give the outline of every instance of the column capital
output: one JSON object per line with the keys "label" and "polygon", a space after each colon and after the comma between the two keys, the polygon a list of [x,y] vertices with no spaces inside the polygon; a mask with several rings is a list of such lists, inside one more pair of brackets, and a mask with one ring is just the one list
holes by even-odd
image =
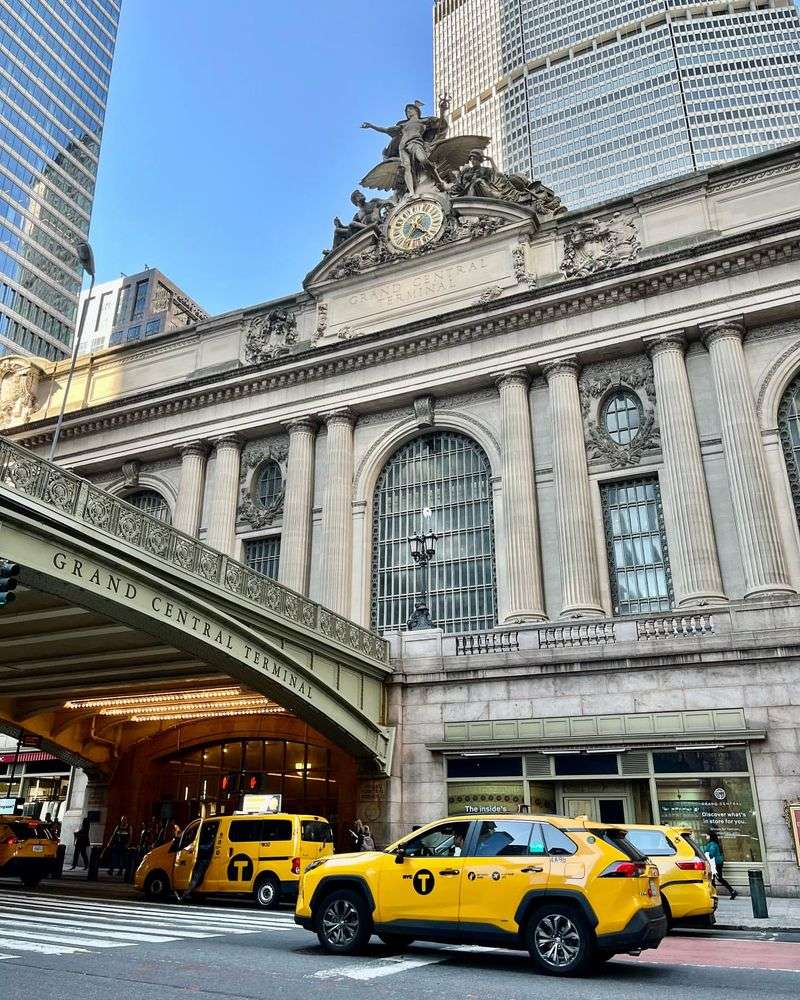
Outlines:
{"label": "column capital", "polygon": [[652,357],[665,353],[674,352],[684,353],[687,345],[687,339],[684,331],[680,329],[676,329],[644,337],[643,342]]}
{"label": "column capital", "polygon": [[283,428],[291,434],[295,432],[304,431],[314,433],[318,429],[320,421],[315,415],[308,415],[286,421],[282,423]]}
{"label": "column capital", "polygon": [[328,428],[338,425],[348,425],[352,427],[355,424],[357,417],[353,410],[348,407],[342,407],[333,410],[321,413],[320,416]]}
{"label": "column capital", "polygon": [[241,435],[235,432],[230,432],[211,439],[211,443],[217,452],[222,448],[241,450],[244,440]]}
{"label": "column capital", "polygon": [[499,390],[503,385],[521,385],[527,389],[530,384],[531,378],[527,369],[523,367],[518,368],[514,368],[492,373],[490,377]]}
{"label": "column capital", "polygon": [[742,342],[744,338],[746,330],[743,316],[737,316],[714,322],[700,325],[699,329],[702,340],[707,349],[712,342],[724,339],[735,339]]}
{"label": "column capital", "polygon": [[209,454],[210,447],[208,442],[203,440],[197,440],[181,444],[175,446],[175,450],[183,457],[189,455],[196,455],[201,457],[205,457]]}
{"label": "column capital", "polygon": [[576,355],[569,355],[563,357],[547,361],[541,363],[542,372],[549,384],[552,378],[561,375],[568,375],[577,378],[581,365]]}

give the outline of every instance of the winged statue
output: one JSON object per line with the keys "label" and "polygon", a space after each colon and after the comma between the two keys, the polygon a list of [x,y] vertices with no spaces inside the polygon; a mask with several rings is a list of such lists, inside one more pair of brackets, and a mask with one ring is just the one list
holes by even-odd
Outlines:
{"label": "winged statue", "polygon": [[394,191],[399,198],[407,193],[414,196],[427,180],[438,190],[445,191],[458,175],[459,169],[467,160],[472,149],[486,149],[491,139],[481,136],[461,136],[446,138],[448,126],[444,114],[449,104],[445,97],[439,104],[440,115],[436,117],[422,117],[420,101],[405,105],[406,117],[395,125],[386,128],[366,122],[361,127],[387,135],[391,140],[383,152],[384,159],[363,178],[361,185],[367,188]]}

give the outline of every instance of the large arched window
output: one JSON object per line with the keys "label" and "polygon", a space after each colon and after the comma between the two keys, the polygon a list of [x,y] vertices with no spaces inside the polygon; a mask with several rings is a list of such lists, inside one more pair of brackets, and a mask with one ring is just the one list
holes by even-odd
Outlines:
{"label": "large arched window", "polygon": [[430,590],[429,605],[434,624],[448,632],[468,632],[492,628],[496,622],[496,593],[491,472],[488,458],[479,445],[467,437],[453,432],[438,432],[410,441],[394,454],[381,473],[375,490],[373,513],[372,622],[379,631],[404,628],[413,608],[420,581],[409,551],[408,537],[431,528],[440,536],[429,568]]}
{"label": "large arched window", "polygon": [[123,497],[126,502],[141,510],[150,516],[169,524],[171,520],[171,513],[167,502],[161,494],[152,489],[139,489]]}
{"label": "large arched window", "polygon": [[797,375],[784,394],[779,409],[778,425],[782,443],[796,516],[800,523],[800,375]]}

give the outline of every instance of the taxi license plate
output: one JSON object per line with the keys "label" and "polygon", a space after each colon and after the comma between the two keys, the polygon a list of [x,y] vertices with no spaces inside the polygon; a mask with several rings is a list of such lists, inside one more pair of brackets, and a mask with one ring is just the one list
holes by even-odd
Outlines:
{"label": "taxi license plate", "polygon": [[42,845],[33,845],[32,848],[33,853],[43,853],[44,851],[44,846]]}

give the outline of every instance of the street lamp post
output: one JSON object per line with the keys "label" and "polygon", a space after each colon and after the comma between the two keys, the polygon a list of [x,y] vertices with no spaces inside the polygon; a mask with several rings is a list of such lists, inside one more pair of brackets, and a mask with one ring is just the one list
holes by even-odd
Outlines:
{"label": "street lamp post", "polygon": [[53,463],[58,444],[69,392],[75,369],[80,341],[83,333],[83,328],[95,281],[95,266],[93,252],[89,242],[81,241],[77,244],[76,251],[83,269],[90,277],[89,291],[80,315],[79,323],[75,338],[70,366],[67,381],[62,397],[59,415],[53,435],[48,460]]}
{"label": "street lamp post", "polygon": [[415,564],[421,571],[421,580],[419,590],[419,595],[416,599],[414,610],[407,623],[408,630],[432,629],[434,626],[428,606],[428,565],[435,555],[436,542],[439,537],[432,530],[422,534],[418,534],[408,538],[410,553]]}

